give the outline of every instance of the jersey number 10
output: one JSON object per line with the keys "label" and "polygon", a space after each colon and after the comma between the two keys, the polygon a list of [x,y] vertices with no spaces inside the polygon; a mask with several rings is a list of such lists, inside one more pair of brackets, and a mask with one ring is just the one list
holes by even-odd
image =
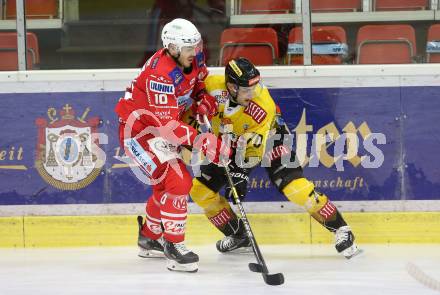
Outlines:
{"label": "jersey number 10", "polygon": [[166,94],[155,94],[155,104],[158,105],[166,105],[168,102],[168,98]]}

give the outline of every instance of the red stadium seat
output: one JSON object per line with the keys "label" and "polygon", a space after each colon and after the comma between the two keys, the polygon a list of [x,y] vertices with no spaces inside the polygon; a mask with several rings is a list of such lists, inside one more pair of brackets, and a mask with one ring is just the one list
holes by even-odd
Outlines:
{"label": "red stadium seat", "polygon": [[240,14],[263,14],[284,13],[288,13],[293,12],[294,4],[294,0],[273,0],[269,1],[265,0],[240,0]]}
{"label": "red stadium seat", "polygon": [[[54,18],[58,17],[58,0],[25,0],[26,17],[29,18],[37,19]],[[6,0],[6,19],[16,19],[16,0]]]}
{"label": "red stadium seat", "polygon": [[220,52],[219,65],[225,65],[230,59],[238,57],[245,57],[257,65],[273,65],[278,57],[278,40],[276,31],[271,28],[230,28],[223,31],[221,35],[220,44],[221,49]]}
{"label": "red stadium seat", "polygon": [[310,4],[312,12],[347,12],[360,11],[362,6],[362,0],[311,0]]}
{"label": "red stadium seat", "polygon": [[431,26],[428,31],[427,44],[427,62],[432,63],[440,63],[440,24],[434,24],[436,25],[431,25]]}
{"label": "red stadium seat", "polygon": [[[339,26],[314,26],[312,29],[312,64],[342,64],[344,56],[347,54],[347,42],[345,30]],[[290,32],[288,38],[289,45],[288,46],[288,64],[303,65],[303,40],[302,27],[295,27]]]}
{"label": "red stadium seat", "polygon": [[412,63],[412,59],[416,53],[416,48],[415,31],[411,25],[367,25],[360,28],[358,32],[356,44],[357,48],[357,58],[356,63],[361,64],[397,64]]}
{"label": "red stadium seat", "polygon": [[[0,71],[11,71],[18,70],[17,42],[17,32],[0,32]],[[28,32],[27,35],[27,69],[29,70],[34,68],[39,65],[40,61],[38,44],[38,40],[35,34]]]}
{"label": "red stadium seat", "polygon": [[375,0],[373,6],[375,11],[386,11],[407,10],[423,10],[428,9],[428,1],[430,0]]}

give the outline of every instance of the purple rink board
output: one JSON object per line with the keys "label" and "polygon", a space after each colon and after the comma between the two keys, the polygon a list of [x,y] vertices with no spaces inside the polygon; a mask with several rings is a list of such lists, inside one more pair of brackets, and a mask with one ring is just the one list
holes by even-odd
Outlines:
{"label": "purple rink board", "polygon": [[[313,165],[306,165],[304,174],[315,183],[318,190],[330,195],[333,200],[359,201],[372,200],[425,200],[440,199],[440,138],[436,129],[440,113],[440,87],[379,87],[375,88],[277,89],[272,89],[271,93],[283,112],[283,116],[293,134],[302,129],[307,131],[307,149],[302,148],[308,157],[315,153],[311,144],[312,135],[319,132],[339,135],[353,127],[359,139],[359,148],[356,154],[358,161],[338,160],[340,171],[336,167],[334,153],[335,144],[329,143],[321,152],[320,157],[314,157]],[[76,93],[48,93],[0,94],[0,205],[135,203],[144,202],[151,192],[150,188],[137,180],[132,171],[114,157],[121,154],[117,138],[117,118],[112,110],[121,92],[80,92]],[[286,199],[271,185],[264,169],[258,168],[251,174],[247,201],[282,201]],[[107,158],[102,169],[92,169],[96,163],[95,147],[91,136],[94,133],[102,133],[108,136],[108,143],[98,145]],[[365,139],[370,134],[383,133],[386,139],[386,145],[372,141],[374,149],[364,147]],[[369,156],[372,163],[383,154],[383,162],[378,168],[368,168],[359,163],[362,156]]]}

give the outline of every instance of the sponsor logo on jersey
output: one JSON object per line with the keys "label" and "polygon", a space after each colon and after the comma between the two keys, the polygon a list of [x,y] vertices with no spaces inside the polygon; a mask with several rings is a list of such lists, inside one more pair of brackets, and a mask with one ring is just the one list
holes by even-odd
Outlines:
{"label": "sponsor logo on jersey", "polygon": [[250,116],[259,124],[266,118],[267,114],[267,112],[257,104],[255,102],[251,101],[244,111],[244,113]]}
{"label": "sponsor logo on jersey", "polygon": [[149,89],[155,92],[167,94],[174,94],[174,86],[171,84],[162,83],[150,80],[149,87]]}
{"label": "sponsor logo on jersey", "polygon": [[212,217],[209,217],[209,219],[214,225],[218,227],[222,227],[226,225],[232,218],[231,214],[229,213],[227,209],[224,208],[216,215]]}
{"label": "sponsor logo on jersey", "polygon": [[322,209],[319,210],[319,214],[326,220],[327,220],[334,215],[336,211],[336,206],[335,208],[334,204],[327,200],[327,202]]}
{"label": "sponsor logo on jersey", "polygon": [[183,82],[184,78],[182,71],[177,67],[175,67],[170,73],[169,71],[169,76],[172,78],[174,86],[178,86],[179,85]]}
{"label": "sponsor logo on jersey", "polygon": [[196,56],[197,63],[197,67],[199,68],[203,66],[204,65],[204,61],[205,59],[204,54],[203,52],[199,52]]}
{"label": "sponsor logo on jersey", "polygon": [[210,93],[215,97],[218,104],[225,104],[227,102],[228,98],[228,92],[225,90],[216,90]]}
{"label": "sponsor logo on jersey", "polygon": [[186,219],[184,220],[175,220],[164,218],[162,218],[162,222],[164,227],[165,232],[171,234],[177,235],[182,234],[184,234],[185,230],[186,223]]}
{"label": "sponsor logo on jersey", "polygon": [[173,200],[173,204],[174,208],[175,208],[179,210],[187,210],[187,197],[186,195],[184,196],[179,196],[174,198]]}
{"label": "sponsor logo on jersey", "polygon": [[158,117],[163,120],[170,120],[174,117],[171,116],[171,113],[169,109],[167,110],[156,110],[154,111],[154,115]]}
{"label": "sponsor logo on jersey", "polygon": [[151,177],[153,173],[156,169],[157,167],[153,160],[150,156],[142,147],[136,139],[132,138],[124,140],[125,147],[126,146],[127,147],[134,157],[137,163],[141,164],[141,170],[147,177]]}
{"label": "sponsor logo on jersey", "polygon": [[151,64],[151,69],[155,69],[159,60],[159,57],[156,57]]}
{"label": "sponsor logo on jersey", "polygon": [[147,219],[146,224],[149,229],[155,234],[162,234],[162,228],[161,224],[158,224],[154,223],[148,219],[148,216]]}

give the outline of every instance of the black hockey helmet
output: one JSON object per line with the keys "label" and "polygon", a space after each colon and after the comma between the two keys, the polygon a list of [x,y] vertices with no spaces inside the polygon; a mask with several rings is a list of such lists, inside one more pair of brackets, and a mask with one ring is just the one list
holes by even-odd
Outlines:
{"label": "black hockey helmet", "polygon": [[247,59],[242,57],[238,57],[229,61],[225,68],[225,81],[243,87],[247,87],[252,86],[256,84],[260,81],[260,73],[252,63]]}

